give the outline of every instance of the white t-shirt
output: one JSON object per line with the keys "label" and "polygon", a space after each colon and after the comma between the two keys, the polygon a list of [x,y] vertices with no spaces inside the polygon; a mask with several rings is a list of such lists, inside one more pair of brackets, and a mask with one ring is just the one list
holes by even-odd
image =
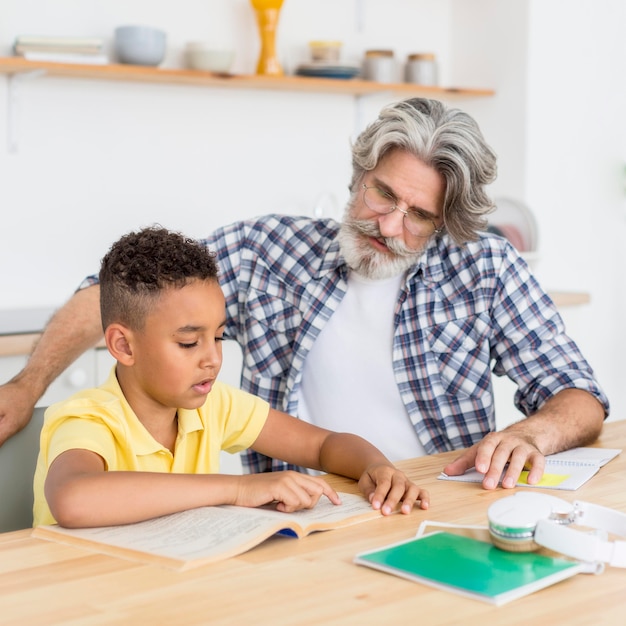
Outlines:
{"label": "white t-shirt", "polygon": [[351,272],[347,292],[339,306],[316,340],[304,364],[299,402],[299,417],[308,422],[331,430],[358,434],[376,446],[392,461],[424,455],[425,451],[416,434],[400,395],[394,376],[392,364],[393,316],[404,275],[383,280],[370,280]]}

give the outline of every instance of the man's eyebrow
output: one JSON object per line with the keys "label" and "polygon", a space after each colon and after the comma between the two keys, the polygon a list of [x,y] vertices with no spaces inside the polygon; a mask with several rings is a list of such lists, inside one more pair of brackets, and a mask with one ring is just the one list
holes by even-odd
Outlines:
{"label": "man's eyebrow", "polygon": [[387,184],[379,179],[374,175],[373,180],[374,186],[381,188],[384,191],[395,197],[395,193],[388,184]]}
{"label": "man's eyebrow", "polygon": [[[398,196],[394,190],[386,183],[374,176],[374,180],[373,181],[376,187],[378,187],[391,196],[397,201]],[[434,219],[439,219],[439,214],[425,209],[422,207],[409,206],[408,209],[425,215]]]}

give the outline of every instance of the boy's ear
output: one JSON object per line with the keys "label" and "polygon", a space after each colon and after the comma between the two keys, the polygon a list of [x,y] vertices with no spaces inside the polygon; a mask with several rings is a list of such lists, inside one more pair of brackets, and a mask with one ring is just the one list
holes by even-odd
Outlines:
{"label": "boy's ear", "polygon": [[134,364],[134,357],[132,347],[132,331],[127,327],[118,323],[113,323],[108,326],[105,331],[104,336],[107,347],[111,355],[120,363],[128,366]]}

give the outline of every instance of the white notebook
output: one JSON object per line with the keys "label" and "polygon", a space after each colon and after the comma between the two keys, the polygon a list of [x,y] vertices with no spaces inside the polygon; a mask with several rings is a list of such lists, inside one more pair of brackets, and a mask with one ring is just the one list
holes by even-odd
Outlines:
{"label": "white notebook", "polygon": [[[524,470],[520,476],[517,486],[534,487],[563,490],[576,490],[597,473],[600,468],[621,453],[621,449],[580,447],[546,456],[546,463],[543,477],[538,483],[531,485],[527,484],[528,471]],[[444,480],[478,483],[482,482],[484,475],[472,468],[459,476],[450,476],[442,472],[438,478]]]}

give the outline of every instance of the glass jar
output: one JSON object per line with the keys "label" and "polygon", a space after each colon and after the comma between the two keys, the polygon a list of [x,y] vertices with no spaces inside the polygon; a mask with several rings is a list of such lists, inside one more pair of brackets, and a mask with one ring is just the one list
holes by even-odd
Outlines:
{"label": "glass jar", "polygon": [[363,77],[367,80],[375,81],[381,83],[392,83],[396,82],[396,63],[393,50],[366,50],[363,65]]}
{"label": "glass jar", "polygon": [[431,86],[437,85],[438,80],[437,73],[437,68],[434,54],[430,53],[415,53],[408,55],[405,67],[405,82],[410,83]]}

